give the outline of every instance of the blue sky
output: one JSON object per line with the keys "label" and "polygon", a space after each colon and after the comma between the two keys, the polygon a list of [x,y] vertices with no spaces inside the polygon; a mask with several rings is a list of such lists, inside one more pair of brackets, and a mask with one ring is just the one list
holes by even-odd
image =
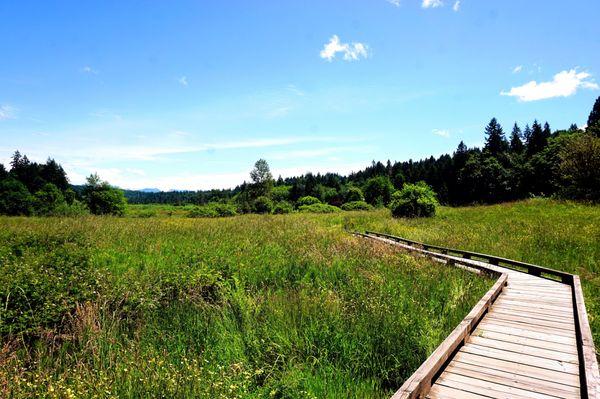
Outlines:
{"label": "blue sky", "polygon": [[0,162],[6,163],[15,148],[40,162],[51,156],[64,165],[72,182],[81,183],[92,172],[123,188],[198,189],[235,186],[247,178],[255,159],[267,158],[275,176],[330,171],[345,173],[367,166],[371,160],[409,160],[453,151],[461,139],[471,146],[483,143],[483,126],[495,115],[508,131],[514,121],[524,124],[536,118],[549,121],[553,128],[568,127],[571,122],[583,125],[599,91],[600,57],[600,1],[421,0],[309,1],[21,1],[0,1]]}

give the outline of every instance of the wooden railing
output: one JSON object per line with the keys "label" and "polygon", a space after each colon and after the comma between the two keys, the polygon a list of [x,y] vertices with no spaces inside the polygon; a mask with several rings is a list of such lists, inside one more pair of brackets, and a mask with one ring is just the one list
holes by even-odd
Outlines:
{"label": "wooden railing", "polygon": [[[400,399],[417,398],[427,393],[433,381],[443,369],[446,363],[465,341],[506,284],[507,276],[494,271],[482,265],[470,262],[470,260],[479,260],[492,265],[530,274],[539,277],[554,280],[558,280],[571,287],[579,363],[580,388],[581,398],[600,399],[600,374],[592,335],[585,307],[584,299],[579,276],[527,263],[491,255],[423,243],[387,234],[370,231],[364,233],[355,232],[356,235],[367,237],[377,237],[406,245],[427,256],[444,260],[449,263],[456,263],[500,276],[494,285],[484,296],[468,315],[394,395],[391,399]],[[456,259],[457,256],[463,259]]]}

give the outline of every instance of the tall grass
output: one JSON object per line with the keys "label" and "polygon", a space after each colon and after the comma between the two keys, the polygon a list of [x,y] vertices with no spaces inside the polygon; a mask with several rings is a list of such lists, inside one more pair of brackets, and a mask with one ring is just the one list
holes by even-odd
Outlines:
{"label": "tall grass", "polygon": [[[365,223],[370,217],[383,225],[389,217],[382,212],[323,215],[298,214],[273,216],[248,215],[224,219],[149,218],[0,218],[0,305],[12,312],[0,312],[1,333],[0,372],[0,397],[19,397],[119,397],[294,398],[385,397],[395,390],[445,337],[492,284],[489,280],[354,238],[343,230],[344,225]],[[32,282],[24,295],[18,295],[24,281]],[[50,307],[52,317],[41,318]],[[65,281],[71,274],[79,278]]]}

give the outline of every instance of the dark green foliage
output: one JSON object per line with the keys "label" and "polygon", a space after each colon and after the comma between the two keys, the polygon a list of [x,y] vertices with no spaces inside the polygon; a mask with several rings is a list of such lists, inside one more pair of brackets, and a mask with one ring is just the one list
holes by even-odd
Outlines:
{"label": "dark green foliage", "polygon": [[276,214],[287,214],[293,212],[294,208],[293,208],[292,204],[286,201],[280,201],[275,204],[273,209],[273,213]]}
{"label": "dark green foliage", "polygon": [[73,313],[77,305],[94,298],[97,290],[97,270],[91,267],[88,246],[81,236],[74,234],[47,235],[42,233],[24,232],[15,236],[4,237],[0,247],[1,266],[0,281],[0,300],[2,304],[0,315],[0,336],[23,334],[30,337],[39,336],[49,329],[58,334],[67,324],[68,316]]}
{"label": "dark green foliage", "polygon": [[28,215],[32,213],[33,207],[33,198],[23,183],[13,178],[7,178],[7,179],[0,181],[0,214],[9,215]]}
{"label": "dark green foliage", "polygon": [[189,212],[188,216],[192,218],[211,217],[227,217],[234,216],[238,214],[235,205],[231,204],[223,203],[208,203],[210,204],[195,207]]}
{"label": "dark green foliage", "polygon": [[101,215],[110,215],[121,216],[124,214],[125,210],[126,201],[122,190],[110,186],[109,183],[101,180],[98,175],[94,174],[89,176],[83,192],[83,197],[87,206],[92,214]]}
{"label": "dark green foliage", "polygon": [[490,153],[491,155],[496,156],[507,151],[508,149],[508,143],[505,138],[503,130],[501,126],[497,121],[496,118],[492,118],[488,125],[486,126],[485,131],[486,136],[484,150]]}
{"label": "dark green foliage", "polygon": [[527,152],[530,156],[542,151],[547,144],[547,140],[549,136],[546,136],[547,133],[538,122],[539,121],[535,120],[531,128],[531,132],[527,141]]}
{"label": "dark green foliage", "polygon": [[349,186],[346,191],[344,196],[345,202],[347,202],[364,201],[365,199],[362,191],[359,187],[353,186]]}
{"label": "dark green foliage", "polygon": [[391,199],[391,196],[394,190],[394,188],[391,182],[387,176],[379,176],[368,179],[363,188],[364,195],[366,202],[370,204],[375,206],[379,206],[388,204]]}
{"label": "dark green foliage", "polygon": [[566,197],[596,202],[600,202],[600,138],[589,134],[577,134],[569,143],[569,145],[561,147],[559,156],[560,160],[559,172],[563,183],[563,193]]}
{"label": "dark green foliage", "polygon": [[364,201],[351,201],[353,202],[348,202],[342,205],[341,209],[347,211],[365,210],[369,210],[373,209],[373,207]]}
{"label": "dark green foliage", "polygon": [[405,184],[403,188],[392,195],[392,201],[390,205],[393,217],[427,217],[434,216],[438,205],[435,192],[425,182],[419,182],[415,184]]}
{"label": "dark green foliage", "polygon": [[3,164],[0,163],[0,181],[1,181],[8,177],[8,172]]}
{"label": "dark green foliage", "polygon": [[272,191],[271,196],[271,197],[275,202],[284,201],[288,201],[290,197],[290,191],[292,186],[290,185],[282,185],[278,186],[275,186]]}
{"label": "dark green foliage", "polygon": [[523,144],[521,131],[517,123],[515,123],[512,130],[510,140],[510,145],[509,147],[511,152],[515,154],[520,154],[523,152],[524,148],[524,144]]}
{"label": "dark green foliage", "polygon": [[259,159],[254,165],[254,169],[250,172],[250,176],[252,180],[252,183],[249,188],[251,194],[250,198],[253,200],[261,196],[270,196],[273,188],[273,178],[267,161],[263,159]]}
{"label": "dark green foliage", "polygon": [[298,208],[300,212],[317,213],[330,213],[339,212],[340,208],[331,205],[319,203],[313,203],[315,204],[307,205],[303,205]]}
{"label": "dark green foliage", "polygon": [[66,202],[62,193],[53,183],[46,183],[42,188],[35,193],[34,200],[35,214],[42,216],[49,216],[56,215],[59,208],[66,206]]}
{"label": "dark green foliage", "polygon": [[253,209],[255,213],[263,214],[267,213],[271,213],[271,212],[273,208],[273,201],[269,198],[265,196],[260,196],[254,201],[253,205]]}
{"label": "dark green foliage", "polygon": [[296,206],[299,207],[307,205],[320,204],[321,202],[318,198],[311,196],[305,196],[300,198],[299,198],[297,202],[296,201]]}
{"label": "dark green foliage", "polygon": [[596,99],[588,118],[587,124],[589,132],[596,136],[596,137],[600,137],[600,96]]}

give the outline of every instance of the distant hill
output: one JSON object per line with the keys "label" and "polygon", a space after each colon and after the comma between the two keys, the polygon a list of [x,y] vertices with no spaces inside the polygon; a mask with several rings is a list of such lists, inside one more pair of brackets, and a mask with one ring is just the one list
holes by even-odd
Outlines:
{"label": "distant hill", "polygon": [[156,188],[145,188],[141,189],[136,191],[138,191],[146,193],[157,193],[161,191],[160,189]]}

